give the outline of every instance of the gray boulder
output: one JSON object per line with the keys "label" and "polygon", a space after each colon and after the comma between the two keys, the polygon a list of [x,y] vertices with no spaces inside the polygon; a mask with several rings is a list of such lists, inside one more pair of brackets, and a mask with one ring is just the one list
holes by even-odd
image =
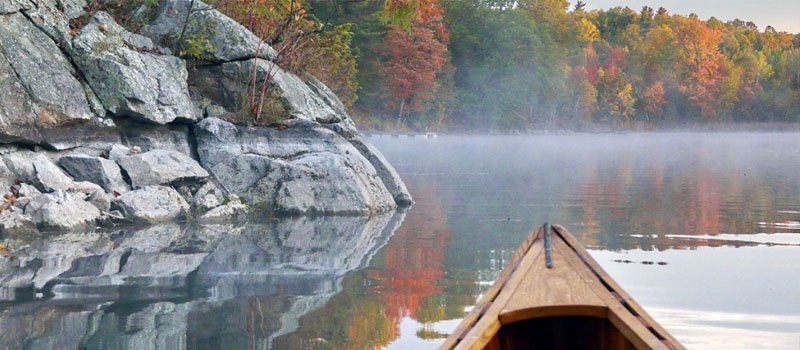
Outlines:
{"label": "gray boulder", "polygon": [[58,190],[65,190],[89,193],[102,188],[99,186],[89,182],[79,181],[75,181],[67,175],[47,157],[44,153],[22,150],[3,155],[3,159],[6,166],[13,178],[36,186],[41,190],[45,192],[50,192]]}
{"label": "gray boulder", "polygon": [[325,101],[327,105],[331,107],[335,112],[341,116],[341,119],[345,120],[354,128],[351,118],[348,116],[344,105],[335,93],[323,83],[313,76],[309,76],[306,83],[315,93]]}
{"label": "gray boulder", "polygon": [[75,194],[59,190],[53,193],[38,195],[32,198],[30,202],[25,209],[25,213],[41,228],[59,230],[74,230],[83,229],[93,226],[95,221],[100,218],[101,214],[99,210],[93,205],[83,199],[81,194]]}
{"label": "gray boulder", "polygon": [[115,197],[113,195],[106,192],[102,190],[98,190],[89,194],[86,200],[97,208],[101,213],[106,214],[111,211],[111,203]]}
{"label": "gray boulder", "polygon": [[209,176],[208,172],[193,159],[186,155],[175,151],[161,150],[155,150],[147,152],[123,157],[118,160],[119,165],[126,171],[130,179],[132,187],[136,189],[152,185],[168,184],[176,181],[187,180],[196,180],[205,178]]}
{"label": "gray boulder", "polygon": [[[190,10],[191,0],[167,0],[162,2],[154,21],[142,28],[142,33],[160,44],[185,57],[213,62],[227,62],[259,57],[269,59],[275,59],[276,51],[266,44],[259,44],[261,40],[254,34],[240,24],[204,3],[200,1],[194,1],[194,7]],[[198,51],[199,57],[195,57],[187,52]],[[189,45],[194,45],[193,50],[189,50]]]}
{"label": "gray boulder", "polygon": [[59,159],[58,164],[63,168],[75,179],[81,181],[88,181],[99,185],[106,191],[110,193],[117,192],[121,194],[128,191],[129,187],[122,175],[120,167],[114,161],[107,159],[85,155],[69,155]]}
{"label": "gray boulder", "polygon": [[189,127],[186,125],[148,125],[136,123],[122,123],[120,125],[122,140],[127,147],[139,147],[140,151],[145,152],[158,149],[177,151],[186,155],[192,155],[192,147],[189,140]]}
{"label": "gray boulder", "polygon": [[90,107],[83,87],[76,77],[77,73],[56,44],[21,13],[3,15],[0,37],[0,98],[3,102],[0,106],[0,141],[9,142],[22,140],[35,143],[48,144],[60,149],[76,145],[88,139],[109,139],[108,128],[95,116]]}
{"label": "gray boulder", "polygon": [[131,151],[129,147],[119,144],[112,144],[108,151],[108,159],[111,160],[116,161],[126,156],[130,155]]}
{"label": "gray boulder", "polygon": [[0,0],[0,15],[15,13],[21,10],[29,10],[33,8],[33,4],[27,0]]}
{"label": "gray boulder", "polygon": [[384,184],[392,195],[396,203],[400,206],[407,206],[413,204],[413,199],[401,178],[396,171],[380,152],[380,151],[371,144],[367,142],[358,134],[348,138],[348,139],[353,146],[373,165]]}
{"label": "gray boulder", "polygon": [[221,205],[225,199],[222,192],[214,183],[209,181],[202,185],[193,195],[193,204],[200,209],[209,209],[217,207]]}
{"label": "gray boulder", "polygon": [[234,195],[229,198],[228,202],[225,204],[212,209],[202,215],[198,218],[198,222],[205,224],[218,223],[243,223],[247,221],[247,207],[242,203],[238,197]]}
{"label": "gray boulder", "polygon": [[101,11],[96,13],[90,22],[73,41],[73,59],[107,110],[117,116],[131,117],[137,120],[161,124],[170,123],[176,119],[191,120],[196,119],[186,82],[188,75],[184,61],[176,57],[149,53],[144,51],[153,50],[154,46],[149,39],[128,32],[116,23],[107,13]]}
{"label": "gray boulder", "polygon": [[16,179],[16,175],[9,169],[2,157],[0,157],[0,192],[7,190],[10,186],[14,185]]}
{"label": "gray boulder", "polygon": [[24,151],[7,154],[5,159],[10,168],[16,173],[16,178],[37,185],[43,192],[51,192],[59,190],[68,191],[74,191],[86,193],[91,193],[97,190],[103,190],[100,186],[90,182],[82,181],[75,181],[67,175],[45,155],[42,153]]}
{"label": "gray boulder", "polygon": [[17,151],[8,153],[2,156],[5,164],[15,178],[21,181],[31,183],[36,181],[36,171],[33,165],[34,160],[44,156],[35,152],[26,150]]}
{"label": "gray boulder", "polygon": [[258,205],[275,212],[297,214],[318,213],[367,214],[389,210],[396,207],[394,200],[378,176],[374,167],[346,140],[334,132],[311,122],[298,122],[282,132],[272,128],[243,128],[212,117],[197,123],[195,130],[201,164],[214,174],[226,189],[238,195],[251,204]]}
{"label": "gray boulder", "polygon": [[156,223],[179,219],[183,217],[189,209],[189,206],[183,198],[177,191],[170,187],[162,186],[148,186],[141,189],[131,191],[121,195],[112,202],[112,208],[120,210],[126,218],[136,221],[151,223]]}
{"label": "gray boulder", "polygon": [[29,237],[38,233],[36,225],[30,217],[20,213],[9,210],[4,210],[0,215],[0,240],[7,237],[12,238],[24,238]]}
{"label": "gray boulder", "polygon": [[71,34],[70,21],[84,14],[84,8],[87,4],[87,0],[30,0],[36,5],[32,8],[25,10],[25,15],[40,29],[61,47],[71,48]]}
{"label": "gray boulder", "polygon": [[32,161],[32,164],[36,173],[36,183],[41,184],[42,188],[45,192],[51,192],[57,190],[67,190],[72,188],[75,181],[68,176],[57,166],[51,162],[48,158],[41,154],[37,154]]}
{"label": "gray boulder", "polygon": [[250,106],[242,106],[242,101],[246,101],[251,91],[253,64],[256,66],[258,88],[267,81],[275,88],[281,101],[282,114],[265,116],[274,119],[285,119],[289,118],[315,121],[321,123],[333,123],[342,121],[345,115],[340,113],[337,108],[329,105],[328,101],[295,75],[286,71],[269,61],[261,59],[251,59],[251,60],[230,62],[219,65],[199,68],[197,72],[190,77],[190,84],[200,90],[206,96],[229,111],[242,111]]}
{"label": "gray boulder", "polygon": [[22,183],[17,186],[17,191],[20,197],[33,197],[40,194],[42,193],[35,187],[29,184],[25,183]]}

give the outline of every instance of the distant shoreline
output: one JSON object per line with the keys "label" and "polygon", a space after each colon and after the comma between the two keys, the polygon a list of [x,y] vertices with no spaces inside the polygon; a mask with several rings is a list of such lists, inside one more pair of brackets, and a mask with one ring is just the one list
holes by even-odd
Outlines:
{"label": "distant shoreline", "polygon": [[387,136],[432,138],[445,135],[497,135],[501,136],[526,135],[592,134],[656,133],[676,133],[693,132],[716,133],[763,132],[773,132],[778,133],[782,132],[793,133],[800,132],[800,123],[776,122],[764,122],[760,123],[721,123],[664,127],[644,126],[614,127],[599,125],[581,128],[537,128],[514,130],[486,130],[464,129],[446,129],[434,131],[398,130],[392,130],[370,129],[362,127],[358,128],[369,137],[385,135]]}

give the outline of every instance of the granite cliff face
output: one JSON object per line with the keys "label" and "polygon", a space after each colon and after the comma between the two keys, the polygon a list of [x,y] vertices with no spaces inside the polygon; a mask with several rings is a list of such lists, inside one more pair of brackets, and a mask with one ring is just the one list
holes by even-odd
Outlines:
{"label": "granite cliff face", "polygon": [[[363,140],[338,98],[323,84],[312,77],[298,77],[272,63],[277,54],[244,27],[200,1],[164,0],[150,6],[143,4],[130,16],[140,24],[134,34],[117,23],[112,15],[101,11],[88,13],[86,0],[0,0],[0,191],[8,194],[0,218],[0,239],[20,237],[43,230],[75,230],[120,220],[148,223],[187,219],[209,222],[241,221],[252,207],[279,214],[327,214],[372,215],[412,203],[411,198],[399,177],[378,151]],[[253,81],[269,84],[278,104],[270,118],[280,127],[253,127],[239,124],[243,102]],[[201,36],[205,43],[200,52],[185,54],[186,41]]]}

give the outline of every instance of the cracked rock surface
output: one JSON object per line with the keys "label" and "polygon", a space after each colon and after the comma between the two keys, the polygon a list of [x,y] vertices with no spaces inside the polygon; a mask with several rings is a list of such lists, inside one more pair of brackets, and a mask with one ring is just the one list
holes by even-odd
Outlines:
{"label": "cracked rock surface", "polygon": [[74,58],[91,87],[107,110],[116,116],[132,118],[158,124],[166,124],[178,119],[193,120],[197,117],[189,97],[187,81],[188,74],[184,61],[177,57],[150,53],[141,50],[153,50],[156,46],[147,38],[128,32],[116,23],[107,13],[99,10],[73,41]]}
{"label": "cracked rock surface", "polygon": [[230,190],[254,205],[265,207],[277,212],[296,214],[334,212],[352,214],[367,214],[396,208],[396,203],[370,162],[349,142],[338,134],[315,123],[299,121],[284,131],[273,129],[245,128],[214,118],[206,118],[195,127],[200,162]]}
{"label": "cracked rock surface", "polygon": [[[244,27],[201,1],[173,0],[143,3],[123,23],[104,11],[87,12],[87,0],[0,0],[0,175],[0,240],[26,235],[32,237],[56,232],[84,230],[118,223],[158,223],[183,220],[207,224],[246,221],[254,206],[270,215],[376,215],[413,202],[398,175],[378,150],[364,141],[336,95],[316,78],[296,76],[274,63],[276,52]],[[223,119],[249,123],[233,117],[241,114],[253,70],[257,83],[271,83],[278,106],[268,118],[280,121],[281,127],[253,127],[233,124]],[[202,52],[186,55],[187,41],[205,42]]]}

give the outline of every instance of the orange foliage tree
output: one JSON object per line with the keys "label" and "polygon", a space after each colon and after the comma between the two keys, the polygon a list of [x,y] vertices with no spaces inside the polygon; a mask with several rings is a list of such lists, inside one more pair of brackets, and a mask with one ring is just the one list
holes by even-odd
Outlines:
{"label": "orange foliage tree", "polygon": [[679,88],[695,106],[699,108],[702,114],[707,117],[716,116],[723,107],[720,97],[722,80],[724,76],[723,69],[726,64],[724,55],[718,50],[722,35],[720,31],[709,27],[696,18],[688,18],[677,31],[677,35],[682,51],[681,59],[686,71],[684,79]]}

